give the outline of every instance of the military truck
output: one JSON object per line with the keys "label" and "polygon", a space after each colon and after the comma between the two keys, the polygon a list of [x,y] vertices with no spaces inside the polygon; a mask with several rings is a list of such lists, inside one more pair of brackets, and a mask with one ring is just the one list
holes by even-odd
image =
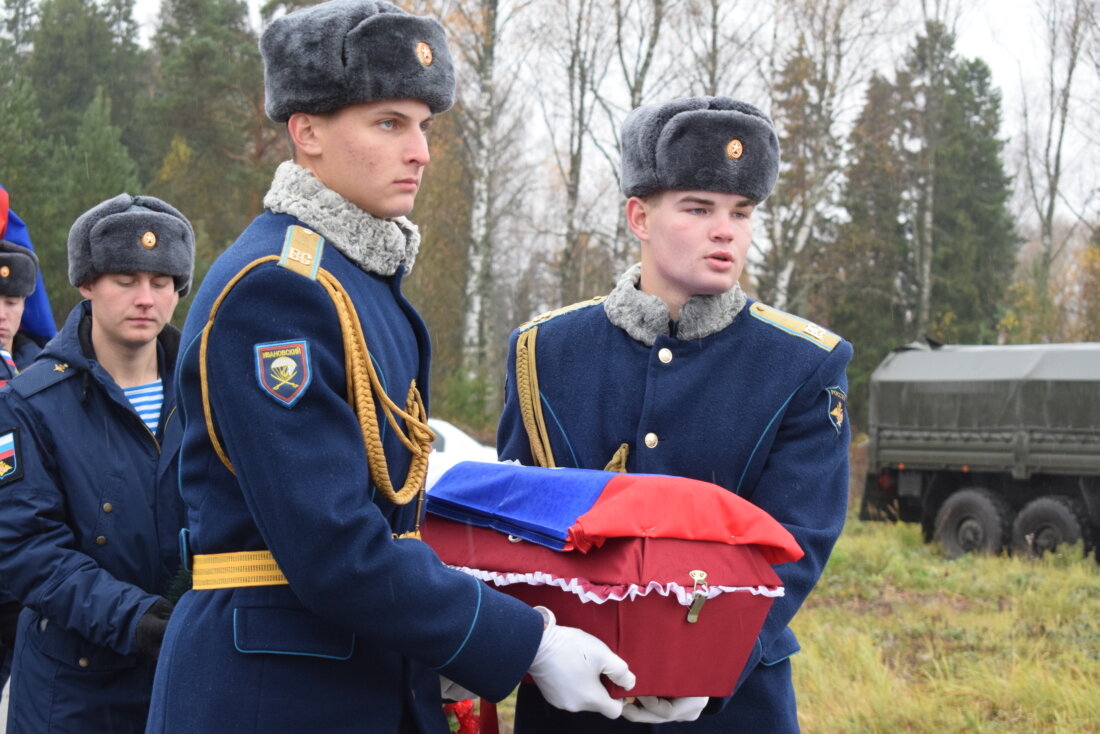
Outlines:
{"label": "military truck", "polygon": [[870,381],[868,468],[860,515],[861,519],[920,522],[926,541],[937,540],[952,558],[971,551],[994,553],[1008,550],[1037,556],[1061,544],[1083,541],[1088,550],[1100,539],[1100,343],[988,346],[941,345],[923,340],[892,351],[874,371]]}

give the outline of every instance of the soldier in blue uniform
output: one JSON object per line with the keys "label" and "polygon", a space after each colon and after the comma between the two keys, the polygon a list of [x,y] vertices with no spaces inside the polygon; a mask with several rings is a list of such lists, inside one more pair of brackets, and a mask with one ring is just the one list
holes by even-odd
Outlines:
{"label": "soldier in blue uniform", "polygon": [[379,1],[341,0],[298,10],[272,22],[261,40],[268,116],[287,125],[296,157],[280,165],[264,201],[266,209],[213,265],[196,296],[184,328],[179,391],[185,419],[180,488],[188,509],[188,552],[194,580],[172,615],[158,667],[148,732],[446,732],[441,693],[464,697],[459,686],[496,701],[508,695],[527,671],[553,704],[618,717],[624,703],[610,698],[598,679],[602,672],[630,687],[634,676],[603,643],[445,566],[416,535],[431,433],[426,424],[430,345],[423,321],[400,291],[421,241],[409,214],[429,157],[425,130],[454,100],[454,74],[441,25]]}
{"label": "soldier in blue uniform", "polygon": [[[17,341],[13,344],[15,363],[22,369],[31,362],[47,341],[53,339],[57,332],[57,326],[54,322],[54,316],[40,269],[34,279],[35,285],[30,295],[23,298],[23,315],[17,335]],[[34,252],[34,244],[31,240],[31,234],[26,228],[26,223],[9,206],[8,190],[0,185],[0,239]]]}
{"label": "soldier in blue uniform", "polygon": [[26,301],[35,289],[39,269],[37,256],[29,249],[5,240],[0,240],[0,387],[32,362],[41,350],[41,344],[20,328]]}
{"label": "soldier in blue uniform", "polygon": [[[34,291],[39,270],[37,257],[31,250],[6,240],[0,240],[0,388],[4,385],[22,369],[29,365],[41,350],[40,343],[20,328],[25,304],[28,296]],[[9,594],[0,590],[0,687],[4,686],[9,678],[18,620],[22,606]]]}
{"label": "soldier in blue uniform", "polygon": [[846,367],[852,347],[825,329],[747,298],[738,285],[750,245],[752,213],[772,190],[778,169],[778,144],[771,121],[758,108],[725,97],[681,98],[633,111],[623,123],[622,181],[628,225],[641,243],[641,263],[628,269],[608,296],[565,308],[525,324],[512,335],[505,405],[497,437],[500,457],[525,463],[678,475],[721,484],[770,513],[792,533],[806,553],[802,560],[776,567],[787,593],[774,603],[733,697],[729,699],[639,697],[614,723],[554,709],[530,686],[520,686],[516,732],[642,732],[655,726],[660,732],[795,732],[798,728],[789,659],[799,648],[788,623],[816,582],[843,524],[847,499],[848,424],[845,418]]}
{"label": "soldier in blue uniform", "polygon": [[94,207],[76,220],[68,235],[69,278],[86,299],[74,307],[60,333],[47,344],[37,360],[0,390],[0,580],[25,607],[20,616],[11,682],[7,733],[143,732],[145,724],[157,653],[171,607],[166,595],[179,566],[177,535],[185,517],[175,482],[181,427],[174,408],[172,382],[179,333],[168,323],[180,297],[190,287],[195,243],[190,223],[178,211],[156,198],[121,194]]}

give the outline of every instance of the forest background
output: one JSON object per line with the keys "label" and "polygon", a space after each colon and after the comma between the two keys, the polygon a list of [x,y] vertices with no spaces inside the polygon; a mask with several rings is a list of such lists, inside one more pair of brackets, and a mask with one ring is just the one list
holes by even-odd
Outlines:
{"label": "forest background", "polygon": [[[851,414],[857,432],[865,427],[868,377],[889,350],[919,338],[958,343],[1027,343],[1100,340],[1100,213],[1096,182],[1100,49],[1097,0],[1035,0],[1026,19],[1036,45],[1023,60],[1010,125],[986,60],[963,56],[955,47],[961,25],[983,21],[965,0],[396,0],[408,12],[436,15],[447,28],[458,71],[458,103],[432,127],[432,161],[413,216],[424,241],[406,291],[428,321],[434,344],[432,411],[490,442],[500,406],[508,332],[537,313],[606,292],[638,252],[624,222],[618,184],[618,126],[628,110],[641,104],[683,95],[728,95],[752,101],[774,116],[783,158],[776,190],[756,215],[753,251],[742,285],[751,296],[840,332],[857,346],[850,372]],[[263,114],[262,64],[256,42],[266,22],[306,2],[266,2],[255,18],[245,0],[161,0],[152,29],[138,25],[134,0],[4,0],[0,39],[0,177],[39,252],[55,318],[62,320],[80,296],[67,282],[66,239],[70,224],[87,208],[122,191],[156,195],[184,211],[197,234],[197,280],[257,213],[276,165],[290,156],[284,132]]]}

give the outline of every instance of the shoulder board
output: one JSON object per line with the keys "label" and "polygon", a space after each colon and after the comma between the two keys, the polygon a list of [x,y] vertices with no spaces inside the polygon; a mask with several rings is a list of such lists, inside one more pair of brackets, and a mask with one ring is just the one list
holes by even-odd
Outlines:
{"label": "shoulder board", "polygon": [[34,362],[8,383],[14,392],[25,398],[29,397],[77,374],[78,370],[71,368],[68,364],[51,359]]}
{"label": "shoulder board", "polygon": [[550,311],[544,313],[522,324],[519,328],[520,332],[548,321],[558,316],[578,310],[601,303],[606,299],[606,296],[601,296],[576,303]]}
{"label": "shoulder board", "polygon": [[311,279],[315,280],[321,262],[325,240],[318,234],[307,228],[297,225],[287,227],[283,246],[278,265]]}
{"label": "shoulder board", "polygon": [[757,302],[750,307],[750,312],[753,317],[771,325],[794,336],[801,338],[827,351],[833,350],[841,341],[841,337],[809,321]]}

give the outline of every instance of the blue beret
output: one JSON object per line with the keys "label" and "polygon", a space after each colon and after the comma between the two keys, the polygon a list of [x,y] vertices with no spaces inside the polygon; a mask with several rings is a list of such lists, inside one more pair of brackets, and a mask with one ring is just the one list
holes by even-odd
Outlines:
{"label": "blue beret", "polygon": [[726,97],[694,97],[675,99],[664,103],[640,107],[631,112],[624,121],[621,132],[622,157],[620,185],[625,196],[645,196],[667,190],[699,190],[742,195],[759,203],[770,194],[778,175],[779,153],[777,136],[771,119],[755,106]]}
{"label": "blue beret", "polygon": [[195,244],[192,226],[186,217],[172,206],[154,197],[121,194],[97,205],[80,216],[71,227],[68,239],[69,281],[75,286],[79,286],[104,273],[124,273],[147,272],[173,276],[178,293],[185,296],[189,289],[193,273]]}
{"label": "blue beret", "polygon": [[261,38],[260,46],[264,61],[267,116],[277,122],[286,122],[294,112],[321,113],[336,110],[353,104],[388,99],[415,99],[423,101],[435,114],[448,110],[455,100],[455,76],[443,27],[434,19],[411,15],[390,3],[377,0],[332,0],[292,12],[272,22]]}
{"label": "blue beret", "polygon": [[27,248],[6,240],[0,240],[0,296],[14,296],[25,297],[30,295],[35,290],[39,266],[39,262],[35,253]]}

